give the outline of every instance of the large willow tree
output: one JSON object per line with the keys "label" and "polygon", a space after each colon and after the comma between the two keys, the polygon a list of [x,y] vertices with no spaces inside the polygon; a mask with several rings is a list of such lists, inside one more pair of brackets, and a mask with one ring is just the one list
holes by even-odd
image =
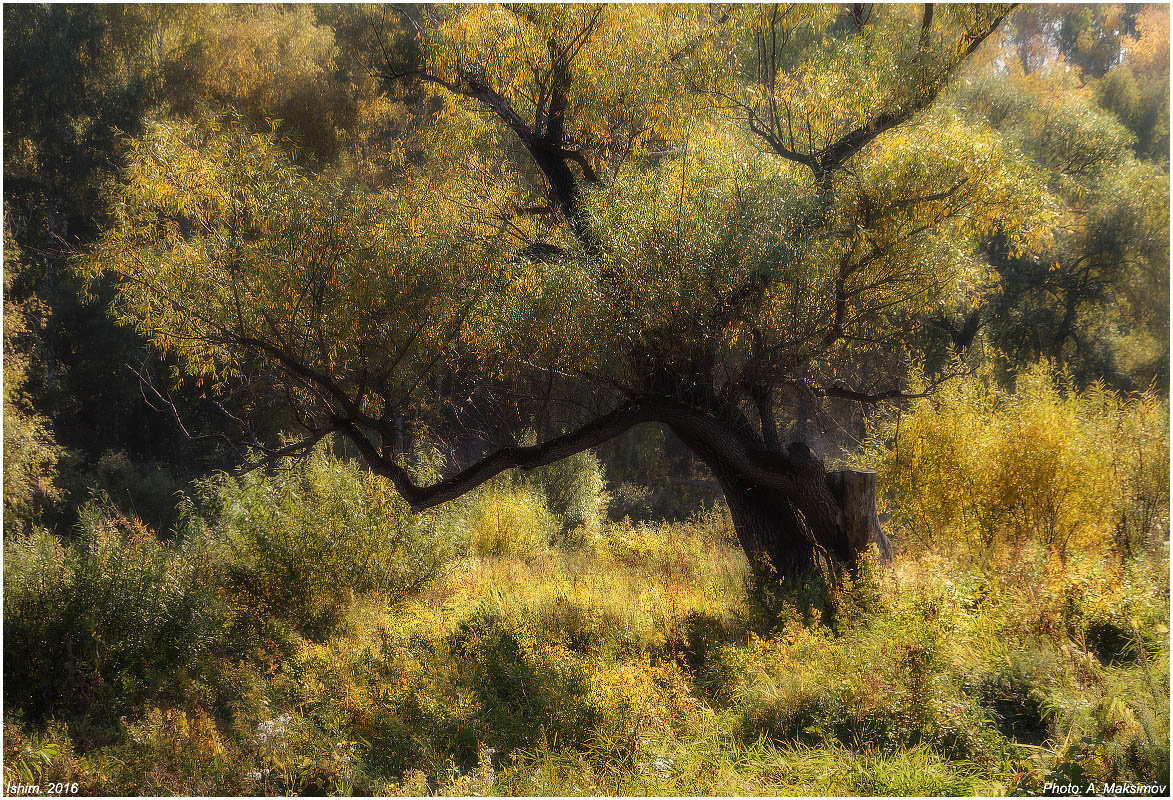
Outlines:
{"label": "large willow tree", "polygon": [[[342,170],[316,175],[296,165],[284,144],[225,119],[192,125],[159,121],[131,147],[124,181],[114,195],[112,226],[85,264],[90,275],[117,275],[116,312],[211,388],[242,382],[265,386],[297,420],[304,438],[265,450],[273,456],[295,455],[330,433],[339,433],[418,510],[452,499],[507,469],[544,466],[647,423],[666,426],[710,468],[724,490],[742,546],[760,575],[801,576],[822,558],[851,559],[839,498],[819,457],[801,442],[783,443],[783,391],[871,402],[905,394],[895,372],[920,317],[971,302],[983,268],[972,255],[980,237],[996,233],[1022,249],[1043,243],[1050,213],[1048,196],[1011,146],[938,100],[968,58],[992,35],[1010,9],[994,5],[854,6],[429,7],[391,15],[371,44],[388,91],[427,92],[427,115],[413,139],[390,143],[385,156],[398,177],[393,186],[366,186]],[[409,467],[402,423],[465,441],[444,478],[421,484]]]}

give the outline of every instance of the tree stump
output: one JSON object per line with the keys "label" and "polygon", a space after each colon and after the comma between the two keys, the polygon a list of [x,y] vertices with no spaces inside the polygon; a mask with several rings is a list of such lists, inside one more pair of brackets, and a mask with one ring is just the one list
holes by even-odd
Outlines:
{"label": "tree stump", "polygon": [[839,500],[843,515],[843,525],[850,551],[856,559],[866,551],[874,542],[883,561],[891,560],[892,554],[891,545],[880,525],[876,508],[876,474],[875,470],[849,469],[828,473],[830,487]]}

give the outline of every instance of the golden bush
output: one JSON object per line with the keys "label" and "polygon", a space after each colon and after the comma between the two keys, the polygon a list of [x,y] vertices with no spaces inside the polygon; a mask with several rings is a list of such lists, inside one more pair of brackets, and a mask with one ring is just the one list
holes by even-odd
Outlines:
{"label": "golden bush", "polygon": [[1168,523],[1168,403],[1150,392],[1125,397],[1097,384],[1084,391],[1077,390],[1066,375],[1044,362],[1019,372],[1013,392],[997,387],[988,373],[949,383],[933,396],[916,400],[881,420],[856,458],[880,472],[883,510],[900,534],[912,541],[973,554],[987,554],[997,545],[1038,545],[1061,555],[1074,551],[1129,555],[1161,539]]}

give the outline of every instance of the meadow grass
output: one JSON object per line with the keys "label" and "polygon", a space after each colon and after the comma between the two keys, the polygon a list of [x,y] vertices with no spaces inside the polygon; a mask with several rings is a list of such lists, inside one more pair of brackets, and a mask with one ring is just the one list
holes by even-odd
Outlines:
{"label": "meadow grass", "polygon": [[607,524],[562,546],[529,543],[456,558],[439,577],[393,606],[378,592],[356,595],[327,634],[310,638],[288,626],[240,639],[227,638],[177,685],[144,698],[101,739],[82,737],[85,718],[63,712],[35,721],[10,712],[5,721],[6,778],[78,782],[84,794],[387,794],[654,795],[993,794],[1035,790],[1055,776],[1168,783],[1168,560],[1094,561],[1065,570],[1037,549],[1004,550],[982,564],[963,564],[929,553],[900,555],[891,565],[872,565],[835,589],[834,618],[818,620],[783,606],[768,612],[752,601],[746,564],[723,514],[714,512],[677,525]]}

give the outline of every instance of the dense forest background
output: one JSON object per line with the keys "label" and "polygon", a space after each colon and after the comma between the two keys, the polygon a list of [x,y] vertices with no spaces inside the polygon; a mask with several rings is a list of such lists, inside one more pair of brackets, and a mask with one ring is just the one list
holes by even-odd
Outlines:
{"label": "dense forest background", "polygon": [[[1168,782],[1169,10],[1164,5],[1032,5],[1018,8],[962,68],[939,101],[960,117],[980,120],[1026,162],[1058,206],[1047,246],[1030,250],[995,231],[974,239],[966,301],[916,318],[899,371],[910,398],[889,406],[795,393],[781,438],[806,440],[830,462],[879,470],[884,520],[900,549],[902,568],[859,575],[819,612],[746,591],[720,491],[704,466],[668,431],[651,425],[524,477],[508,476],[420,523],[337,437],[294,466],[236,474],[255,453],[227,432],[247,416],[264,442],[279,442],[298,422],[248,382],[215,387],[193,378],[110,312],[117,277],[84,275],[83,260],[115,222],[113,200],[138,141],[157,123],[217,121],[269,137],[299,170],[379,191],[393,189],[435,152],[430,127],[448,111],[426,85],[388,77],[385,66],[418,58],[412,12],[364,5],[55,5],[4,6],[4,356],[5,753],[5,781],[64,777],[105,792],[533,792],[948,791],[1094,777]],[[946,655],[948,636],[976,642],[1034,602],[1045,610],[1009,652]],[[895,672],[871,684],[850,665],[868,652]],[[421,475],[447,457],[415,429]],[[386,603],[414,608],[395,640]],[[639,593],[656,584],[676,588],[670,606]],[[595,553],[597,575],[573,566],[584,548]],[[530,586],[512,606],[493,596],[519,584]],[[473,610],[453,622],[438,612],[456,602]],[[427,694],[450,695],[453,711],[427,705]],[[844,749],[848,773],[823,769]],[[836,25],[862,25],[858,3]],[[584,678],[588,656],[612,665]],[[839,676],[838,689],[817,686],[820,672]]]}

